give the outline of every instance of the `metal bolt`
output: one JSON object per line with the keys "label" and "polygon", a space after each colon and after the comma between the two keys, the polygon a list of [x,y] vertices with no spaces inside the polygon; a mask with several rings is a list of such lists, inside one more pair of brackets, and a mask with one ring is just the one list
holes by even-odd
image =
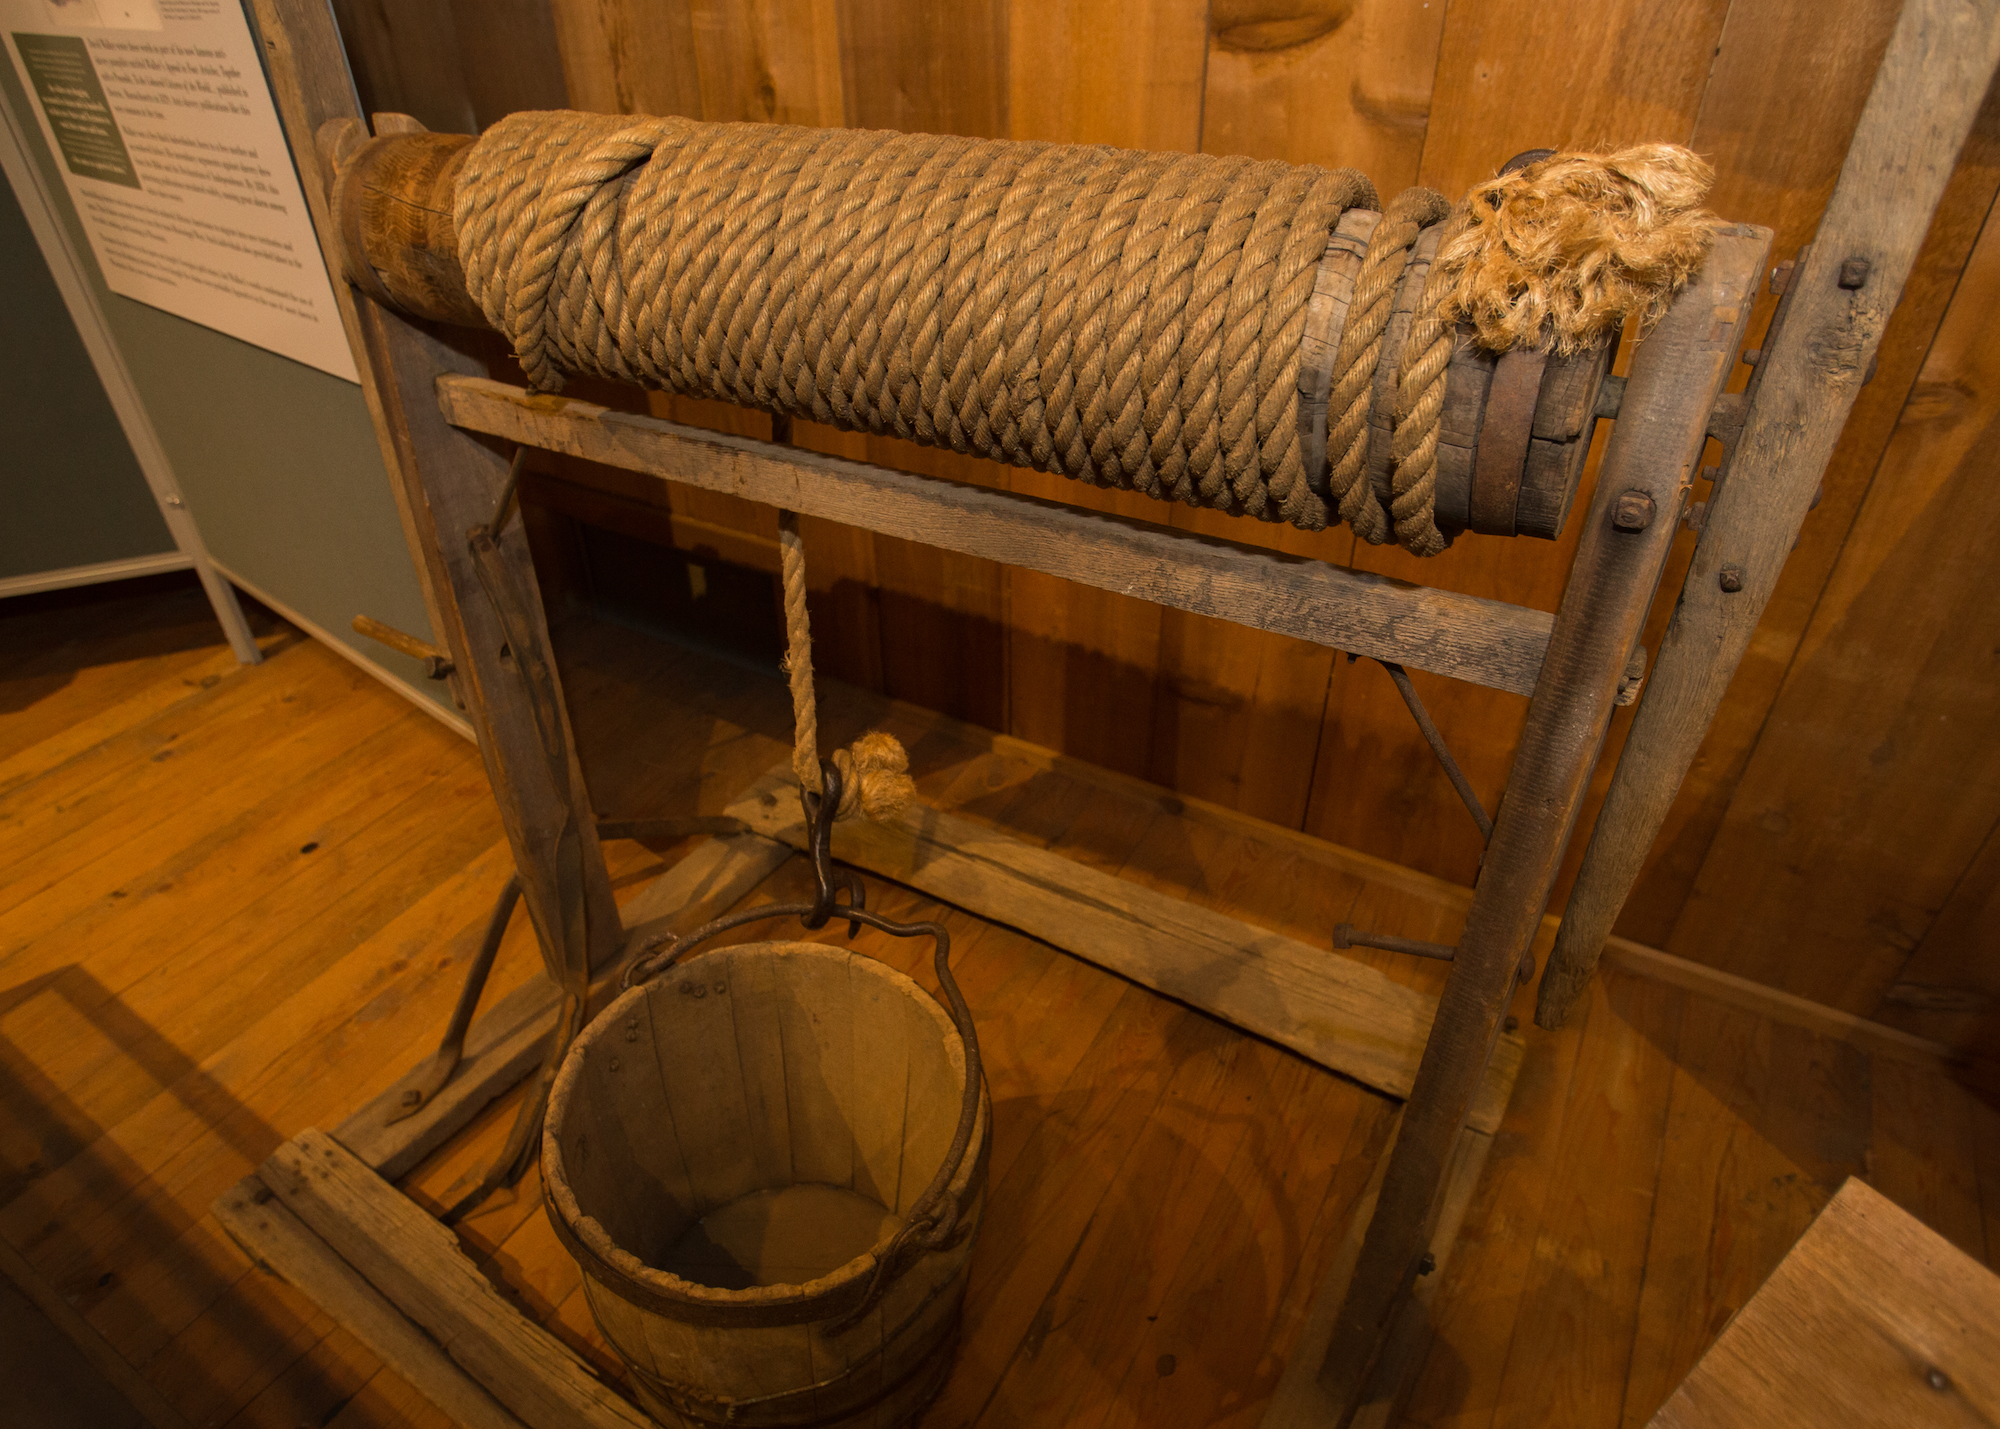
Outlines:
{"label": "metal bolt", "polygon": [[1928,1370],[1926,1374],[1926,1380],[1931,1388],[1940,1392],[1948,1391],[1951,1387],[1951,1379],[1941,1370],[1934,1367]]}
{"label": "metal bolt", "polygon": [[1721,590],[1727,593],[1737,593],[1743,589],[1743,575],[1740,567],[1733,565],[1723,565],[1718,572],[1718,582]]}
{"label": "metal bolt", "polygon": [[704,998],[707,994],[707,988],[705,984],[695,984],[692,990],[694,997],[698,999]]}
{"label": "metal bolt", "polygon": [[1616,529],[1627,532],[1638,532],[1647,529],[1653,521],[1656,508],[1653,498],[1644,491],[1634,489],[1626,491],[1619,496],[1614,507],[1613,524]]}
{"label": "metal bolt", "polygon": [[620,1061],[618,1057],[614,1055],[610,1057],[608,1062],[609,1070],[615,1072],[620,1069]]}
{"label": "metal bolt", "polygon": [[726,983],[719,981],[714,984],[714,991],[718,994],[726,993]]}
{"label": "metal bolt", "polygon": [[1869,259],[1858,257],[1851,257],[1843,262],[1839,271],[1838,282],[1839,287],[1844,290],[1857,290],[1866,285],[1873,267]]}
{"label": "metal bolt", "polygon": [[1436,1257],[1431,1251],[1425,1251],[1418,1263],[1418,1276],[1428,1276],[1436,1271]]}

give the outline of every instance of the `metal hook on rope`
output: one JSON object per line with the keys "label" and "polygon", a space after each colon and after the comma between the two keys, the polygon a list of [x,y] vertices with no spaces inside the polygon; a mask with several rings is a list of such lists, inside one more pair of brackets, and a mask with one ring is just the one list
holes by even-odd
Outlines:
{"label": "metal hook on rope", "polygon": [[[807,928],[817,930],[844,907],[836,901],[835,892],[844,887],[850,896],[846,909],[865,909],[865,890],[858,873],[835,868],[831,853],[832,828],[841,802],[843,777],[837,765],[823,759],[820,764],[823,789],[817,793],[801,785],[800,794],[808,838],[808,851],[815,882],[815,896],[810,912],[801,918]],[[848,937],[856,937],[862,924],[850,913]]]}

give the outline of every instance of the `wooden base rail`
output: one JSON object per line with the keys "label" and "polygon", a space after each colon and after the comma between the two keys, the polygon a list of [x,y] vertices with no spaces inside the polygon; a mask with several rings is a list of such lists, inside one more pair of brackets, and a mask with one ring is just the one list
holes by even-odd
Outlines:
{"label": "wooden base rail", "polygon": [[449,375],[437,379],[438,401],[446,419],[457,427],[1027,569],[1196,613],[1518,694],[1532,694],[1554,621],[1546,612],[1428,587],[1012,493],[911,474],[776,444],[701,430],[471,376]]}

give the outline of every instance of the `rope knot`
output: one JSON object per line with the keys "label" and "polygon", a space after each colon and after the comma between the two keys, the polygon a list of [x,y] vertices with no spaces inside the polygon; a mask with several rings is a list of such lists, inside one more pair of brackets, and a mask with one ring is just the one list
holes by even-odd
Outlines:
{"label": "rope knot", "polygon": [[886,822],[899,816],[915,798],[915,783],[909,775],[907,754],[899,740],[884,731],[869,731],[848,748],[836,751],[831,759],[841,776],[842,797],[835,819],[848,819],[859,815],[875,822]]}
{"label": "rope knot", "polygon": [[1446,316],[1474,323],[1481,345],[1497,352],[1523,345],[1566,357],[1639,316],[1642,333],[1656,323],[1705,260],[1718,218],[1698,206],[1713,184],[1713,168],[1680,144],[1654,143],[1603,154],[1558,153],[1476,186],[1467,198],[1464,224],[1441,246],[1430,281],[1443,294]]}

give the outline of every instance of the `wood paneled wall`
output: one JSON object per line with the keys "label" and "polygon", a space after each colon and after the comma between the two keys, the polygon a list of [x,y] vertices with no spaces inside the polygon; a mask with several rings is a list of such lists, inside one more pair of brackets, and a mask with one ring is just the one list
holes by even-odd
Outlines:
{"label": "wood paneled wall", "polygon": [[[457,129],[539,105],[1233,152],[1362,169],[1386,193],[1419,181],[1456,195],[1521,148],[1673,140],[1691,144],[1719,169],[1712,206],[1729,218],[1772,225],[1781,256],[1810,239],[1898,11],[1896,0],[1206,0],[505,0],[337,0],[365,102]],[[2000,290],[2000,231],[1986,228],[2000,178],[2000,110],[1992,104],[1966,152],[1786,576],[1619,928],[1639,940],[1972,1049],[1993,1042],[2000,955],[2000,608],[1988,572],[2000,542],[2000,350],[1988,333]],[[816,521],[808,529],[821,663],[830,673],[1458,881],[1476,876],[1478,840],[1382,671],[1321,649]],[[1552,610],[1574,545],[1469,536],[1430,562],[1356,543],[1343,529],[1310,536],[857,434],[802,427],[794,438],[820,449],[1089,506]],[[1418,675],[1419,688],[1485,801],[1499,799],[1526,701]],[[717,495],[672,493],[674,529],[745,560],[772,560],[773,516]],[[655,410],[748,433],[769,431],[759,414],[656,396]],[[1684,533],[1667,589],[1676,589],[1693,541]],[[1671,602],[1661,600],[1646,642],[1655,647]]]}

